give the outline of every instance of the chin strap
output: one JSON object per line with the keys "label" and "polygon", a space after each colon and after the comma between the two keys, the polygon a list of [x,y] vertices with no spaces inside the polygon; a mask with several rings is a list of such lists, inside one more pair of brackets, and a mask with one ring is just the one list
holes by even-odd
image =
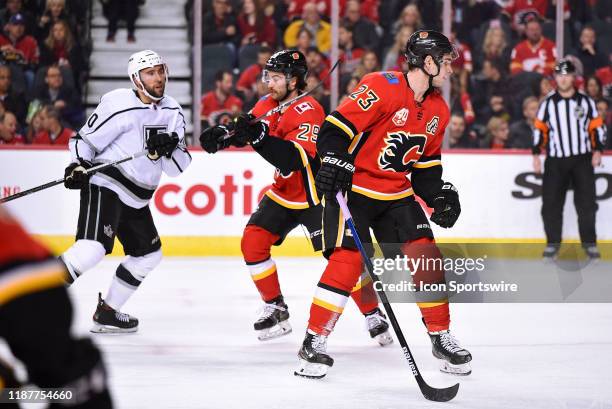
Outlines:
{"label": "chin strap", "polygon": [[[139,75],[138,73],[138,78],[136,81],[135,75],[132,79],[133,84],[135,85],[138,90],[142,92],[149,98],[155,102],[158,102],[162,100],[165,96],[165,94],[160,97],[156,97],[152,95],[145,89],[144,85],[141,80]],[[166,77],[166,81],[165,86],[166,86],[168,82],[167,75]]]}

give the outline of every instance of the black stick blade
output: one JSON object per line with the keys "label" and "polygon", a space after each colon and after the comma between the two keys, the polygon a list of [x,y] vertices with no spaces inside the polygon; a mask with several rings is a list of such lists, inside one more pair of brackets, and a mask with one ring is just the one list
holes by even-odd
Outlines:
{"label": "black stick blade", "polygon": [[417,379],[420,389],[422,393],[425,398],[431,401],[442,402],[446,402],[451,400],[457,395],[459,387],[459,383],[447,388],[442,388],[440,389],[431,387],[421,378]]}

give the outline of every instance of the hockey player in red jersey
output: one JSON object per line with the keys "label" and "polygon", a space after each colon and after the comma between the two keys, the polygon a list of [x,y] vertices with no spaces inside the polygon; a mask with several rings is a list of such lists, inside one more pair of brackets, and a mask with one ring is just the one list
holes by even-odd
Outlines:
{"label": "hockey player in red jersey", "polygon": [[[321,209],[319,197],[315,187],[315,176],[320,163],[316,153],[316,138],[325,116],[322,107],[313,97],[306,96],[287,107],[284,111],[270,115],[262,121],[251,124],[252,119],[260,116],[302,93],[306,84],[307,66],[305,56],[300,51],[287,50],[277,52],[268,61],[263,72],[263,80],[267,83],[270,93],[259,100],[250,114],[237,117],[229,127],[219,126],[209,128],[202,133],[200,141],[204,150],[213,153],[230,145],[243,146],[250,144],[253,149],[276,168],[274,183],[262,199],[257,209],[248,222],[242,237],[241,247],[245,262],[264,303],[261,315],[254,325],[261,341],[284,335],[290,332],[289,313],[280,288],[276,265],[270,254],[271,246],[281,244],[288,233],[300,224],[308,230],[309,238],[315,251],[321,250]],[[360,310],[366,317],[366,323],[371,336],[382,345],[392,342],[385,317],[378,307],[378,301],[369,279],[354,285],[352,295]]]}
{"label": "hockey player in red jersey", "polygon": [[[7,211],[0,207],[0,282],[0,338],[6,341],[15,357],[25,365],[30,382],[41,388],[65,389],[73,392],[72,404],[59,402],[51,403],[50,408],[69,407],[73,408],[110,409],[112,405],[106,382],[106,374],[100,351],[88,338],[77,339],[71,333],[72,307],[64,283],[66,273],[61,263],[56,260],[47,249],[29,236]],[[10,368],[0,360],[0,396],[3,388],[18,388],[17,381]],[[20,406],[4,402],[2,408],[17,408]]]}
{"label": "hockey player in red jersey", "polygon": [[[377,72],[365,75],[354,91],[323,123],[317,142],[317,150],[323,161],[315,181],[317,188],[324,196],[323,241],[328,263],[317,287],[311,308],[308,329],[299,353],[300,365],[295,374],[315,378],[323,377],[334,361],[326,352],[326,342],[346,303],[350,291],[362,271],[362,259],[353,239],[347,232],[335,195],[338,191],[346,192],[347,202],[362,241],[371,244],[370,227],[379,243],[401,243],[402,253],[414,258],[421,256],[425,248],[427,257],[441,257],[426,216],[413,195],[419,195],[434,211],[430,220],[445,228],[452,227],[459,216],[460,207],[457,189],[450,183],[442,180],[441,147],[445,129],[449,120],[449,109],[438,90],[452,74],[451,64],[456,55],[454,47],[443,34],[433,31],[418,31],[411,36],[405,48],[409,72]],[[450,318],[448,299],[418,304],[432,343],[433,353],[442,363],[441,369],[446,372],[469,375],[470,352],[460,347],[449,331]],[[414,271],[414,283],[444,283],[444,271]]]}

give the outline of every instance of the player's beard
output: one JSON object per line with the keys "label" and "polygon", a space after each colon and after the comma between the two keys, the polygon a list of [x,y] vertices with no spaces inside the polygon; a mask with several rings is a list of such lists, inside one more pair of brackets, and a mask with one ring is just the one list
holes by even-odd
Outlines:
{"label": "player's beard", "polygon": [[[147,92],[151,95],[156,98],[161,98],[164,96],[165,90],[165,84],[162,84],[161,87],[147,87],[147,86],[143,84],[144,87]],[[155,90],[160,88],[160,91]]]}

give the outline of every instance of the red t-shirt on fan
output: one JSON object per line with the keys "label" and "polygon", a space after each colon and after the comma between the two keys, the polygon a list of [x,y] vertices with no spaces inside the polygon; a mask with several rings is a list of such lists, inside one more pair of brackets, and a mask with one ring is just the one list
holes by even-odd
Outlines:
{"label": "red t-shirt on fan", "polygon": [[58,145],[67,146],[70,138],[75,135],[75,131],[71,129],[67,128],[62,128],[59,134],[55,138],[47,131],[42,131],[37,133],[32,143],[35,144]]}

